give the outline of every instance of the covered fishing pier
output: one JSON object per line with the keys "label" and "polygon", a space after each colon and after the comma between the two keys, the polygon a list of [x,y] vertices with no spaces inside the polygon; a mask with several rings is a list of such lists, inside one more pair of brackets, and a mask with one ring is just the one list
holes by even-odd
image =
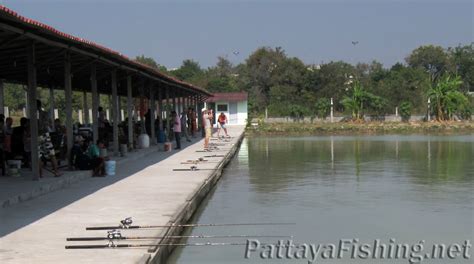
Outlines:
{"label": "covered fishing pier", "polygon": [[[150,126],[151,144],[155,142],[156,134],[154,122],[156,117],[169,117],[171,109],[181,112],[184,108],[193,107],[197,110],[199,106],[207,97],[212,96],[207,91],[164,74],[155,69],[132,60],[117,52],[89,41],[64,33],[44,24],[22,16],[3,6],[0,6],[0,113],[4,112],[4,83],[14,83],[27,85],[27,106],[30,122],[31,144],[31,168],[34,173],[39,170],[38,145],[37,88],[42,87],[50,90],[50,108],[54,110],[54,90],[64,90],[65,96],[65,120],[68,158],[74,142],[73,126],[72,91],[81,91],[84,96],[84,110],[86,123],[91,121],[93,140],[97,141],[99,133],[98,121],[99,95],[110,95],[112,103],[111,112],[111,121],[113,132],[112,148],[114,155],[118,155],[119,151],[118,127],[120,111],[119,97],[127,97],[126,112],[128,119],[128,145],[133,146],[134,135],[132,120],[134,106],[133,99],[147,100],[151,111]],[[88,110],[87,99],[90,95],[92,99],[92,120],[88,119]],[[33,173],[33,177],[36,181],[40,175]],[[53,110],[51,110],[51,119],[54,119]],[[161,121],[159,128],[164,129]],[[168,123],[167,128],[169,133],[170,126]]]}

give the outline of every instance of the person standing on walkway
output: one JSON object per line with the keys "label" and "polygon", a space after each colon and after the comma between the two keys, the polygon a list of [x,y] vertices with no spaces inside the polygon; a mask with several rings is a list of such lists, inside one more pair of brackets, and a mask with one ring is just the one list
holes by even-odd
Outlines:
{"label": "person standing on walkway", "polygon": [[191,134],[194,139],[196,137],[195,134],[197,131],[197,115],[195,110],[193,109],[191,109]]}
{"label": "person standing on walkway", "polygon": [[212,116],[209,111],[205,108],[203,108],[202,111],[202,121],[205,132],[204,150],[208,150],[210,137],[211,137],[211,132],[212,126],[211,124]]}
{"label": "person standing on walkway", "polygon": [[177,111],[172,111],[171,115],[173,122],[173,130],[176,141],[177,147],[176,145],[175,149],[181,149],[180,135],[181,133],[181,121],[179,117],[176,112]]}
{"label": "person standing on walkway", "polygon": [[57,162],[53,145],[51,141],[50,132],[52,130],[52,126],[50,122],[49,114],[42,109],[42,105],[40,100],[37,100],[37,107],[39,116],[38,121],[38,130],[39,134],[38,143],[39,143],[38,150],[38,155],[40,159],[39,162],[39,178],[42,178],[43,163],[49,160],[51,162],[53,169],[52,171],[55,177],[58,177],[62,175],[58,170]]}
{"label": "person standing on walkway", "polygon": [[183,111],[180,118],[181,122],[181,128],[182,132],[181,136],[183,136],[185,137],[187,142],[191,142],[191,141],[188,134],[187,125],[187,115],[186,111]]}
{"label": "person standing on walkway", "polygon": [[219,138],[220,133],[221,129],[223,129],[225,133],[226,137],[230,137],[228,136],[226,125],[228,121],[226,116],[222,111],[218,118],[218,126],[217,137]]}

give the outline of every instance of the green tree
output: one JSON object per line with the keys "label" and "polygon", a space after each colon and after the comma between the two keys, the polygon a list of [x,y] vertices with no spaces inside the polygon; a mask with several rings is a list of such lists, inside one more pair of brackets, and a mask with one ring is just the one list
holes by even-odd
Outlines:
{"label": "green tree", "polygon": [[235,68],[230,61],[223,57],[218,57],[218,61],[215,67],[212,67],[207,70],[204,77],[207,79],[207,86],[204,87],[211,92],[234,92],[239,90],[237,86],[237,81],[236,79],[238,76]]}
{"label": "green tree", "polygon": [[426,46],[422,46],[416,49],[406,58],[406,62],[412,67],[419,67],[423,68],[430,74],[430,78],[431,82],[436,81],[436,78],[442,75],[448,68],[449,64],[448,55],[444,49],[439,46],[428,45]]}
{"label": "green tree", "polygon": [[410,119],[412,110],[412,106],[410,102],[405,101],[401,103],[399,109],[402,120],[403,121],[407,121]]}
{"label": "green tree", "polygon": [[410,102],[412,106],[415,106],[413,110],[418,113],[424,113],[426,109],[427,105],[425,94],[430,85],[429,76],[422,68],[407,67],[401,64],[395,64],[387,73],[384,78],[374,83],[372,87],[371,92],[387,99],[387,103],[384,112],[393,113],[395,108],[405,101]]}
{"label": "green tree", "polygon": [[167,72],[167,71],[166,67],[157,63],[153,58],[144,56],[145,55],[135,56],[135,61],[144,64],[161,71],[163,72]]}
{"label": "green tree", "polygon": [[367,108],[372,108],[372,110],[379,111],[383,107],[384,101],[381,97],[375,95],[365,90],[359,81],[356,81],[353,86],[350,90],[350,96],[345,95],[341,102],[346,110],[350,111],[352,115],[352,119],[355,121],[359,121],[363,120],[364,114],[364,110]]}
{"label": "green tree", "polygon": [[184,81],[188,81],[192,83],[203,77],[204,72],[202,68],[200,67],[199,63],[193,60],[188,59],[183,61],[182,65],[177,69],[173,71],[170,71],[170,75],[171,74]]}
{"label": "green tree", "polygon": [[335,103],[334,106],[337,111],[343,111],[343,106],[341,102],[346,92],[347,86],[346,84],[350,76],[355,74],[355,68],[350,64],[340,61],[319,65],[321,66],[310,68],[304,78],[304,89],[315,94],[315,97],[320,98],[322,97],[327,98],[333,98]]}
{"label": "green tree", "polygon": [[462,79],[463,83],[462,87],[462,91],[469,91],[474,92],[474,44],[472,43],[469,45],[462,46],[460,45],[454,48],[448,48],[449,55],[451,63],[451,70],[452,74],[459,75]]}
{"label": "green tree", "polygon": [[317,117],[321,119],[325,119],[330,113],[330,109],[331,105],[330,104],[330,100],[327,98],[321,98],[317,100],[315,106]]}
{"label": "green tree", "polygon": [[458,76],[453,77],[446,75],[441,78],[437,83],[428,90],[427,94],[431,101],[434,105],[436,118],[439,121],[452,119],[454,113],[459,113],[463,110],[469,107],[468,104],[469,104],[468,99],[459,89],[462,84],[461,78]]}
{"label": "green tree", "polygon": [[277,72],[282,73],[278,68],[282,66],[282,62],[287,58],[283,49],[279,47],[274,49],[269,47],[263,47],[258,49],[248,57],[243,67],[239,67],[239,86],[243,90],[248,91],[251,99],[249,102],[249,107],[251,112],[262,113],[269,103],[269,95],[271,87],[279,84],[277,78]]}

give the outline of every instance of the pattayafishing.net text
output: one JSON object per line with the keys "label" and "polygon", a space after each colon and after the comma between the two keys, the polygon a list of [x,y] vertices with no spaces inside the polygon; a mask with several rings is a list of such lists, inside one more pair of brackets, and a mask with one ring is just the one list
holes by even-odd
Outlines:
{"label": "pattayafishing.net text", "polygon": [[249,239],[246,244],[245,251],[245,259],[251,259],[274,260],[278,259],[297,260],[304,260],[309,264],[313,264],[336,259],[358,259],[365,260],[369,259],[388,260],[406,260],[410,264],[417,264],[429,259],[444,260],[450,261],[455,260],[468,262],[471,257],[471,249],[472,245],[470,240],[465,240],[458,243],[445,244],[443,243],[436,243],[428,245],[424,239],[412,244],[396,242],[396,239],[389,239],[386,243],[377,238],[370,243],[365,243],[356,238],[352,239],[342,239],[335,243],[320,244],[302,243],[297,243],[292,240],[280,240],[274,243],[261,242],[256,239]]}

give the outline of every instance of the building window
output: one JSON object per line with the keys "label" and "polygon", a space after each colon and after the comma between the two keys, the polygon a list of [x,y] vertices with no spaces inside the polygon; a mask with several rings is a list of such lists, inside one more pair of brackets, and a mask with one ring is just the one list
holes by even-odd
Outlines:
{"label": "building window", "polygon": [[228,107],[227,104],[218,104],[217,107],[217,112],[226,112],[228,111]]}

